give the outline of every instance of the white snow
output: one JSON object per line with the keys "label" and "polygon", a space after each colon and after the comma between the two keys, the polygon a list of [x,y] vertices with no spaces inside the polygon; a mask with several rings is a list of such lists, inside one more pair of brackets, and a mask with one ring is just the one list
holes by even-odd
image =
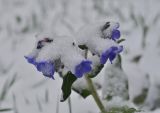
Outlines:
{"label": "white snow", "polygon": [[[17,77],[17,80],[9,90],[4,100],[0,102],[0,108],[6,107],[17,108],[18,113],[56,113],[57,103],[60,97],[61,80],[56,73],[54,81],[43,76],[35,70],[32,65],[29,65],[24,58],[25,55],[34,48],[35,42],[35,35],[39,33],[47,31],[52,32],[56,35],[65,36],[63,35],[71,36],[77,32],[81,32],[79,30],[82,26],[102,20],[108,19],[120,23],[120,31],[122,31],[122,37],[127,40],[123,43],[125,51],[122,56],[122,62],[123,68],[129,80],[130,94],[133,97],[140,93],[142,88],[147,86],[147,83],[144,78],[147,73],[149,76],[149,94],[147,98],[147,104],[144,113],[160,113],[160,109],[158,105],[153,111],[150,111],[150,106],[152,107],[157,99],[159,90],[158,86],[160,78],[159,73],[160,61],[159,57],[160,53],[159,46],[160,38],[160,21],[159,16],[160,4],[160,0],[86,0],[84,3],[84,0],[34,0],[0,0],[0,55],[0,92],[3,92],[3,85],[5,84],[6,80],[12,78],[16,73]],[[98,113],[99,111],[91,95],[86,99],[79,98],[79,95],[72,91],[71,97],[73,113]],[[146,38],[146,47],[142,49],[142,41],[143,37],[142,33],[143,29],[140,21],[144,19],[145,23],[149,28]],[[68,113],[68,105],[66,101],[65,103],[59,103],[59,113]],[[131,59],[138,53],[142,54],[142,57],[139,63],[132,62]],[[48,91],[49,102],[45,104],[45,92]],[[101,78],[98,82],[101,83],[103,79],[101,75],[97,76]],[[15,103],[13,100],[13,93],[15,96]],[[37,99],[42,104],[38,105]],[[13,113],[16,111],[11,111],[7,113]],[[39,107],[40,105],[42,110],[40,111]],[[101,90],[98,91],[101,95]],[[99,36],[99,32],[94,32],[97,33]]]}
{"label": "white snow", "polygon": [[[34,48],[31,54],[29,54],[29,57],[35,57],[36,61],[36,62],[47,61],[51,61],[55,62],[56,60],[60,59],[61,63],[63,64],[65,68],[73,73],[75,73],[75,67],[83,61],[87,60],[78,52],[78,48],[73,38],[72,37],[64,36],[58,36],[51,34],[53,35],[47,34],[43,34],[36,37],[37,40]],[[53,42],[47,43],[49,42],[44,42],[42,43],[43,47],[39,49],[36,48],[38,44],[38,42],[44,40],[46,38],[48,38],[53,40]]]}
{"label": "white snow", "polygon": [[103,98],[105,99],[108,97],[106,96],[111,96],[112,99],[114,99],[114,97],[118,97],[124,99],[124,100],[128,100],[129,99],[128,88],[127,90],[128,84],[128,79],[126,75],[123,70],[118,67],[117,66],[113,64],[114,65],[109,65],[109,63],[106,67],[105,72],[103,76],[104,76],[103,79],[104,77],[102,90]]}
{"label": "white snow", "polygon": [[106,31],[105,29],[104,34],[102,33],[101,29],[105,24],[108,21],[101,21],[103,22],[99,21],[101,22],[96,22],[92,24],[86,25],[78,30],[79,31],[75,34],[76,40],[79,46],[80,45],[86,45],[92,53],[96,54],[101,55],[101,53],[107,50],[111,47],[114,46],[118,46],[118,44],[117,44],[112,40],[108,39],[104,39],[102,35],[103,35],[110,37],[111,34],[113,29],[115,29],[119,26],[118,24],[114,22],[110,22],[110,26]]}

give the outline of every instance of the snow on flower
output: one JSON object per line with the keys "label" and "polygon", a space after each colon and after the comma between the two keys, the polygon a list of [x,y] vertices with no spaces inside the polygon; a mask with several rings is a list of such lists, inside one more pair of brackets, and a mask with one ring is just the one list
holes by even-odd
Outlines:
{"label": "snow on flower", "polygon": [[78,65],[76,66],[75,71],[75,76],[76,74],[78,78],[83,76],[84,73],[90,72],[92,68],[91,67],[90,65],[93,63],[90,61],[83,61]]}
{"label": "snow on flower", "polygon": [[35,58],[33,57],[25,56],[25,57],[29,64],[30,63],[34,65],[36,65]]}
{"label": "snow on flower", "polygon": [[38,62],[36,66],[38,71],[42,72],[44,76],[54,79],[53,74],[54,76],[54,64],[52,62],[46,61],[41,61],[43,62]]}
{"label": "snow on flower", "polygon": [[112,31],[112,33],[111,38],[116,41],[116,40],[120,38],[120,34],[121,35],[119,30],[115,29]]}
{"label": "snow on flower", "polygon": [[100,29],[103,35],[102,34],[102,38],[108,38],[114,40],[114,41],[120,38],[120,34],[121,36],[119,29],[118,31],[119,25],[119,23],[113,22],[106,22],[105,24],[103,23],[105,25],[100,25],[102,26],[101,29]]}
{"label": "snow on flower", "polygon": [[105,64],[108,59],[108,57],[112,64],[112,62],[118,53],[119,54],[123,49],[123,47],[118,45],[116,42],[116,40],[120,38],[120,31],[118,30],[119,26],[119,23],[113,22],[96,22],[98,23],[90,24],[85,26],[80,29],[76,35],[76,38],[78,45],[85,45],[89,49],[91,53],[96,55],[100,57],[99,63],[104,64]]}
{"label": "snow on flower", "polygon": [[[92,54],[97,56],[101,58],[98,59],[100,59],[98,63],[103,64],[105,64],[108,59],[109,59],[111,63],[119,53],[123,50],[123,46],[119,46],[116,42],[116,40],[120,38],[120,31],[118,30],[119,26],[119,24],[115,22],[100,22],[92,24],[91,24],[81,29],[76,35],[76,42],[73,37],[63,36],[58,36],[51,34],[47,34],[37,35],[37,40],[35,45],[36,45],[33,50],[32,53],[25,57],[29,63],[34,64],[38,71],[44,73],[42,74],[46,76],[54,79],[53,74],[54,76],[54,71],[58,72],[62,72],[64,69],[71,72],[78,78],[82,77],[84,74],[90,72],[92,69],[93,65],[96,65],[94,61],[91,62],[89,58],[89,60],[85,58],[81,51],[78,47],[80,45],[85,45],[89,49]],[[59,61],[58,63],[55,61]]]}
{"label": "snow on flower", "polygon": [[[59,36],[53,35],[52,37],[47,35],[39,35],[41,36],[37,36],[37,40],[36,45],[32,52],[32,53],[25,57],[29,63],[34,64],[38,71],[44,73],[42,74],[50,78],[54,78],[53,75],[54,75],[54,71],[61,72],[59,71],[63,71],[63,69],[70,71],[78,78],[82,77],[84,74],[89,72],[90,70],[91,72],[91,61],[87,60],[80,54],[78,46],[75,45],[75,42],[73,38],[65,36]],[[55,61],[59,61],[58,63]]]}
{"label": "snow on flower", "polygon": [[37,62],[36,63],[35,58],[27,56],[25,56],[26,60],[30,63],[34,65],[37,69],[39,71],[43,73],[43,75],[48,77],[54,79],[53,74],[54,76],[54,64],[53,63],[48,61]]}

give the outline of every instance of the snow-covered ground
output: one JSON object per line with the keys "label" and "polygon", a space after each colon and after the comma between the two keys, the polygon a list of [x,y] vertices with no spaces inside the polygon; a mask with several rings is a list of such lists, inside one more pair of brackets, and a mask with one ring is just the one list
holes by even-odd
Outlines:
{"label": "snow-covered ground", "polygon": [[[137,106],[147,112],[145,113],[160,113],[160,69],[159,71],[160,63],[160,31],[159,33],[160,25],[160,0],[0,0],[0,108],[13,108],[13,110],[8,113],[69,113],[68,101],[63,103],[59,102],[61,94],[61,90],[60,90],[62,81],[57,74],[54,80],[46,78],[39,73],[33,66],[28,64],[24,58],[24,55],[31,51],[34,46],[35,40],[35,35],[44,32],[52,32],[58,35],[63,35],[74,36],[77,31],[83,26],[89,23],[93,23],[97,21],[106,19],[116,21],[120,23],[120,29],[122,32],[122,37],[127,40],[121,44],[125,45],[125,50],[122,55],[122,66],[129,80],[129,89],[130,101],[134,100],[135,97],[141,94],[144,89],[147,93],[145,101],[141,105]],[[84,100],[73,91],[71,95],[72,111],[74,113],[98,113],[99,110],[91,96]],[[102,83],[104,73],[98,77]],[[5,97],[1,97],[4,93]],[[99,91],[100,95],[101,91]]]}

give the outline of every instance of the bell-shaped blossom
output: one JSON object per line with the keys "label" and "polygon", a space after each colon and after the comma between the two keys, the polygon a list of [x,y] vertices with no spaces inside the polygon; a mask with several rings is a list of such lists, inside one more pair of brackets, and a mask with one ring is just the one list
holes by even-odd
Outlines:
{"label": "bell-shaped blossom", "polygon": [[26,56],[25,57],[29,63],[33,64],[37,69],[39,71],[43,73],[43,75],[48,77],[54,79],[53,74],[54,76],[54,64],[53,63],[48,61],[36,62],[34,57]]}
{"label": "bell-shaped blossom", "polygon": [[108,59],[109,59],[111,63],[112,63],[112,62],[116,57],[119,53],[123,51],[123,46],[118,46],[120,47],[114,46],[111,47],[107,50],[101,54],[100,59],[101,64],[105,64]]}
{"label": "bell-shaped blossom", "polygon": [[29,63],[34,64],[32,65],[36,65],[35,58],[30,56],[24,56],[28,62]]}
{"label": "bell-shaped blossom", "polygon": [[93,63],[91,61],[85,60],[87,61],[83,61],[75,67],[75,74],[77,78],[79,78],[83,76],[83,74],[90,72],[92,69],[91,64]]}
{"label": "bell-shaped blossom", "polygon": [[111,39],[113,39],[115,41],[120,38],[121,34],[119,30],[115,29],[112,31]]}
{"label": "bell-shaped blossom", "polygon": [[119,30],[118,29],[120,25],[118,24],[120,23],[114,22],[106,22],[102,27],[101,31],[103,35],[102,34],[102,38],[107,38],[111,39],[115,41],[120,38],[121,34]]}
{"label": "bell-shaped blossom", "polygon": [[41,61],[43,62],[38,62],[36,66],[38,71],[42,72],[44,76],[54,79],[54,75],[53,77],[54,73],[54,64],[52,62],[46,61]]}

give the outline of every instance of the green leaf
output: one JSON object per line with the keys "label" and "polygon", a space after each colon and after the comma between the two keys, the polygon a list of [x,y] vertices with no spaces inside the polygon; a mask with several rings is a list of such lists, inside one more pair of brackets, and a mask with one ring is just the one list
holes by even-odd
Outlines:
{"label": "green leaf", "polygon": [[89,48],[85,45],[78,45],[79,48],[83,50],[87,50]]}
{"label": "green leaf", "polygon": [[122,60],[121,55],[118,55],[116,59],[115,60],[113,65],[118,68],[122,70],[123,70],[122,67]]}
{"label": "green leaf", "polygon": [[88,97],[91,93],[88,89],[77,90],[76,88],[72,88],[73,90],[84,98]]}
{"label": "green leaf", "polygon": [[9,108],[5,108],[1,109],[0,107],[0,112],[12,111],[11,110],[13,109]]}
{"label": "green leaf", "polygon": [[70,96],[71,92],[72,85],[76,80],[78,78],[74,77],[76,76],[74,75],[70,72],[68,72],[63,78],[63,83],[61,88],[63,93],[62,97],[64,98],[60,100],[62,101],[60,102],[63,102]]}
{"label": "green leaf", "polygon": [[102,69],[104,66],[105,65],[101,64],[99,65],[98,65],[91,71],[92,72],[87,75],[91,78],[92,78],[96,77]]}
{"label": "green leaf", "polygon": [[[85,99],[86,98],[90,95],[91,95],[91,92],[88,86],[88,82],[87,84],[86,80],[84,76],[83,78],[79,79],[76,81],[75,82],[72,87],[73,90]],[[96,90],[101,88],[101,85],[99,83],[95,82],[93,82],[93,84]],[[87,75],[89,74],[85,75],[85,76],[89,76]]]}
{"label": "green leaf", "polygon": [[109,101],[111,100],[113,96],[111,95],[107,95],[105,99]]}
{"label": "green leaf", "polygon": [[142,91],[142,93],[134,98],[133,102],[138,105],[143,104],[147,96],[149,88],[148,90],[148,88],[144,88]]}
{"label": "green leaf", "polygon": [[121,39],[117,41],[118,44],[124,41],[125,41],[125,39]]}

